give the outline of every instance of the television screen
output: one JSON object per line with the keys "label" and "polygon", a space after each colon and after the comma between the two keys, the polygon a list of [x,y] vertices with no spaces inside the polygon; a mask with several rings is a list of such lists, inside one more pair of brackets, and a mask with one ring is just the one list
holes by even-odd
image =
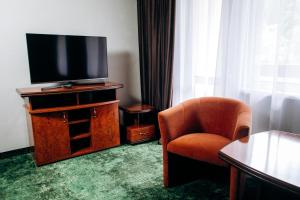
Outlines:
{"label": "television screen", "polygon": [[31,82],[32,83],[59,82],[77,81],[87,79],[100,79],[108,77],[107,54],[107,46],[106,37],[84,36],[57,35],[39,34],[26,34]]}

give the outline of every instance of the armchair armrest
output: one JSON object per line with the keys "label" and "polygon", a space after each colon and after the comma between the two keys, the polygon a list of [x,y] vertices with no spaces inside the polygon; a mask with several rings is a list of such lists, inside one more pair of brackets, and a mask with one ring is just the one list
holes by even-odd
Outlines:
{"label": "armchair armrest", "polygon": [[232,137],[232,140],[236,140],[249,135],[251,131],[252,117],[252,115],[250,109],[249,110],[243,111],[238,114],[237,121],[234,133]]}
{"label": "armchair armrest", "polygon": [[162,139],[163,145],[166,145],[171,141],[184,134],[185,130],[186,130],[186,126],[184,122],[184,107],[182,103],[178,105],[163,111],[159,112],[158,117],[159,126]]}
{"label": "armchair armrest", "polygon": [[158,117],[158,121],[162,140],[163,158],[163,167],[164,181],[164,185],[168,187],[169,185],[169,158],[167,150],[167,146],[169,142],[179,137],[185,133],[186,126],[184,120],[184,107],[182,103],[178,105],[163,111],[159,112]]}

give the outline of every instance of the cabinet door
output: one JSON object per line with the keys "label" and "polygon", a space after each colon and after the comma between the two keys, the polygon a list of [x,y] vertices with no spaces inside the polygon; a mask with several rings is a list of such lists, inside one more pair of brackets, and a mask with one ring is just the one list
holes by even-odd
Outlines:
{"label": "cabinet door", "polygon": [[36,163],[39,165],[52,162],[63,159],[67,158],[70,154],[70,141],[66,113],[62,112],[52,112],[54,113],[32,114],[32,121],[34,137],[35,147],[35,155]]}
{"label": "cabinet door", "polygon": [[105,105],[92,108],[91,112],[91,122],[92,142],[94,150],[99,150],[111,147],[118,146],[120,143],[119,122],[118,103],[114,103],[106,105]]}

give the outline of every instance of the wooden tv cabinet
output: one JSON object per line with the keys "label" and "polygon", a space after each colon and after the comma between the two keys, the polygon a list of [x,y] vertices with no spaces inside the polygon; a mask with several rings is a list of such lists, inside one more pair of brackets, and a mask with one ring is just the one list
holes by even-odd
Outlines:
{"label": "wooden tv cabinet", "polygon": [[76,85],[71,88],[59,88],[44,90],[40,87],[16,89],[25,102],[27,117],[28,128],[31,136],[33,136],[34,146],[34,156],[37,166],[77,156],[120,145],[119,118],[118,105],[119,101],[116,96],[116,90],[124,86],[118,83],[104,83],[100,84]]}

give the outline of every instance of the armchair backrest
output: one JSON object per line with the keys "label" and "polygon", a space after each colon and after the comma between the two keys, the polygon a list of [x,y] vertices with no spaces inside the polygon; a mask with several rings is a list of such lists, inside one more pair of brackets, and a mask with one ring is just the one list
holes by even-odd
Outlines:
{"label": "armchair backrest", "polygon": [[186,101],[182,103],[184,110],[184,115],[185,123],[189,123],[185,126],[190,128],[188,128],[190,132],[198,131],[202,132],[218,134],[228,138],[232,139],[236,133],[237,123],[238,117],[240,113],[250,111],[247,105],[240,101],[232,99],[217,97],[204,97],[202,98],[197,98]]}

